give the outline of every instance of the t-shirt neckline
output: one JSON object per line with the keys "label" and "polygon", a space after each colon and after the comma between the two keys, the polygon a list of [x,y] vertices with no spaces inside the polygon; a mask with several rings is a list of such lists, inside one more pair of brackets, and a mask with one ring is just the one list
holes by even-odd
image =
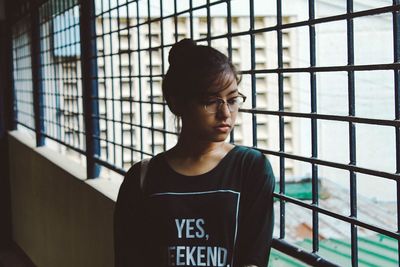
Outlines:
{"label": "t-shirt neckline", "polygon": [[223,164],[230,156],[234,151],[235,150],[239,148],[239,146],[235,145],[232,149],[227,152],[226,154],[219,162],[215,167],[208,171],[204,173],[197,175],[188,175],[182,174],[174,170],[167,161],[165,157],[165,153],[162,153],[162,161],[166,166],[169,171],[181,177],[192,178],[196,178],[209,175],[221,167]]}

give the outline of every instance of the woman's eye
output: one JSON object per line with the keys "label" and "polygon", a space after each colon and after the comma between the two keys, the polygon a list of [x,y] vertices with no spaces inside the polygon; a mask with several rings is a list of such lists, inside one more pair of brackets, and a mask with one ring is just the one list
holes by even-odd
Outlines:
{"label": "woman's eye", "polygon": [[236,98],[232,98],[227,101],[229,104],[236,104],[238,101],[238,97],[234,97]]}
{"label": "woman's eye", "polygon": [[207,105],[211,105],[219,103],[218,102],[218,100],[208,100],[205,102]]}

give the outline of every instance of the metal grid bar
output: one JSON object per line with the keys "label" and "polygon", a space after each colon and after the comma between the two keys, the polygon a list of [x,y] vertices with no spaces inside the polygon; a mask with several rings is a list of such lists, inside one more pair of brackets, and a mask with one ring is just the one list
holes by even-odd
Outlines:
{"label": "metal grid bar", "polygon": [[[133,64],[131,60],[131,55],[129,52],[128,56],[129,56],[128,62],[129,68],[129,84],[130,88],[129,93],[129,98],[131,102],[134,98],[132,94],[132,87],[131,89],[132,83],[132,73],[131,68]],[[130,132],[129,130],[130,136],[130,145],[132,146],[134,143],[134,135],[132,131],[133,117],[132,115],[129,116],[129,122],[131,124],[127,126],[130,127]],[[130,28],[131,20],[128,6],[126,6],[127,18],[127,25],[128,35],[130,38],[131,34],[131,26]],[[130,164],[133,164],[133,150],[130,150]],[[129,110],[130,114],[133,114],[133,112],[132,105],[129,105],[130,109]],[[128,42],[128,50],[131,51],[131,42]],[[135,142],[136,144],[136,139]]]}
{"label": "metal grid bar", "polygon": [[[285,149],[284,135],[285,133],[284,122],[284,118],[281,114],[284,110],[284,103],[283,80],[283,73],[278,73],[278,82],[279,106],[278,110],[279,122],[279,151],[284,153]],[[278,49],[277,54],[278,68],[281,69],[283,68],[283,56],[282,33],[282,0],[277,0],[277,38],[277,45]],[[285,159],[282,155],[279,158],[279,173],[279,186],[279,193],[285,195]],[[281,197],[280,202],[280,236],[279,234],[280,239],[285,239],[285,207],[285,202]]]}
{"label": "metal grid bar", "polygon": [[37,146],[44,146],[44,137],[41,135],[44,131],[43,114],[43,109],[39,108],[43,105],[43,89],[41,80],[42,78],[41,62],[40,49],[40,41],[39,34],[40,30],[39,19],[39,12],[36,6],[33,6],[31,11],[32,29],[32,47],[32,66],[33,88],[33,102],[35,114],[36,145]]}
{"label": "metal grid bar", "polygon": [[[120,25],[121,19],[120,14],[120,10],[119,8],[115,11],[117,11],[117,21],[118,41],[118,47],[119,49],[118,54],[119,72],[121,76],[116,79],[119,80],[119,90],[120,100],[119,98],[120,111],[119,115],[121,119],[121,123],[118,125],[120,126],[119,133],[121,142],[122,144],[123,136],[123,126],[124,126],[122,122],[123,120],[123,113],[122,111],[124,102],[122,96],[122,70],[121,53],[123,52],[121,48],[121,37],[120,32],[121,34]],[[121,147],[121,159],[123,163],[124,161],[124,149],[125,148]],[[116,1],[117,6],[119,6],[119,0]]]}
{"label": "metal grid bar", "polygon": [[[141,69],[142,63],[140,51],[141,46],[140,43],[140,30],[139,26],[140,22],[139,4],[137,2],[136,9],[136,17],[137,21],[136,25],[137,29],[137,46],[139,51],[138,54],[138,73],[139,83],[138,87],[139,91],[139,97],[140,101],[143,100],[143,96],[141,88],[143,88],[143,85],[141,77],[142,77],[142,67]],[[140,150],[144,152],[143,140],[144,142],[143,133],[143,106],[141,102],[140,105],[140,121],[139,119],[140,125]],[[143,159],[144,154],[141,154],[141,158]]]}
{"label": "metal grid bar", "polygon": [[[318,252],[319,248],[319,222],[318,213],[313,209],[312,216],[312,240],[313,238],[312,247],[313,245],[312,252],[314,253]],[[312,204],[318,206],[319,199],[318,180],[318,166],[315,164],[311,164],[312,174]],[[316,64],[316,42],[315,25],[310,24],[308,30],[309,28],[310,55],[310,67],[314,67]],[[311,105],[311,113],[316,113],[317,111],[316,73],[311,71],[310,74]],[[311,145],[312,157],[317,159],[318,155],[317,125],[317,121],[314,117],[311,121],[311,137],[312,141]],[[309,20],[313,20],[315,17],[315,4],[314,0],[309,0],[308,3]]]}
{"label": "metal grid bar", "polygon": [[[356,173],[350,170],[350,216],[356,218],[357,218],[357,188]],[[354,65],[354,31],[353,22],[352,18],[347,18],[347,43],[348,65]],[[349,99],[348,97],[349,116],[355,116],[355,90],[354,71],[349,69],[348,74],[348,91]],[[358,244],[357,229],[356,225],[352,224],[350,225],[351,233],[351,244],[352,266],[358,266]],[[355,126],[353,122],[349,122],[349,144],[350,160],[350,164],[356,165],[356,159]],[[347,14],[353,13],[353,0],[347,0]]]}
{"label": "metal grid bar", "polygon": [[[163,47],[164,45],[164,21],[160,19],[160,46]],[[161,49],[161,73],[164,73],[166,68],[165,60],[165,56],[164,49]],[[166,121],[167,121],[166,109],[165,105],[162,105],[163,119],[163,129],[167,129],[167,125]],[[194,13],[190,12],[190,30],[191,38],[193,38],[193,14]],[[167,141],[166,143],[167,137],[167,135],[164,131],[163,136],[164,143],[163,141],[163,147],[164,151],[167,150]],[[163,1],[161,0],[159,2],[160,8],[159,10],[161,19],[163,16]],[[190,7],[192,7],[192,0],[190,0]]]}
{"label": "metal grid bar", "polygon": [[[111,93],[114,97],[115,95],[114,78],[114,55],[118,55],[118,53],[114,54],[109,53],[110,61],[110,67],[109,65],[111,76]],[[115,106],[113,102],[112,107],[112,135],[115,139],[116,134],[115,113]],[[110,31],[113,27],[112,24],[113,12],[114,10],[109,10],[109,18],[108,22]],[[109,39],[110,51],[114,51],[113,46],[113,34],[111,31],[110,34]],[[112,147],[113,155],[113,164],[116,165],[116,147],[115,142]],[[108,0],[108,3],[110,7],[111,5],[111,0]],[[105,66],[105,71],[107,71],[107,69]]]}
{"label": "metal grid bar", "polygon": [[[393,61],[397,64],[400,60],[400,44],[399,40],[400,36],[400,16],[399,11],[392,11],[393,23]],[[395,109],[395,120],[400,121],[400,86],[399,71],[394,69],[394,87]],[[395,128],[396,144],[396,173],[399,174],[400,172],[400,128],[398,124]],[[397,195],[397,232],[400,233],[400,179],[396,179]],[[393,0],[393,5],[400,5],[400,0]],[[397,248],[400,252],[400,238],[398,238],[398,244]],[[400,262],[400,253],[398,253],[398,262]]]}
{"label": "metal grid bar", "polygon": [[[256,108],[257,106],[256,80],[255,74],[251,73],[251,85],[252,105],[252,109]],[[255,58],[255,38],[254,34],[250,34],[250,50],[251,48],[250,55],[251,59],[250,65],[251,63],[251,70],[256,69]],[[256,115],[252,112],[252,141],[253,147],[257,147],[257,119]],[[249,9],[250,25],[250,31],[254,30],[254,2],[255,1],[251,0],[249,1],[249,5],[250,11]]]}
{"label": "metal grid bar", "polygon": [[81,29],[80,33],[81,41],[81,51],[82,83],[82,92],[84,112],[85,122],[86,145],[87,175],[88,178],[95,178],[99,176],[100,172],[100,166],[95,163],[94,155],[100,155],[99,126],[99,121],[93,117],[99,114],[98,100],[98,83],[97,79],[98,75],[98,70],[97,61],[92,57],[97,53],[96,36],[95,14],[94,0],[85,0],[80,2]]}
{"label": "metal grid bar", "polygon": [[[150,81],[150,94],[149,98],[151,103],[150,104],[150,114],[151,114],[150,118],[151,128],[154,129],[154,110],[153,83],[153,74],[152,45],[152,37],[151,24],[153,23],[148,23],[148,45],[149,43],[148,51],[149,57],[148,55],[149,63],[149,71],[150,79],[146,82]],[[154,131],[151,131],[151,152],[154,156],[155,153],[154,140]],[[148,21],[151,21],[152,15],[151,17],[150,6],[150,1],[147,1],[147,17]],[[176,24],[176,30],[177,28],[177,22]],[[176,9],[176,4],[175,7]]]}
{"label": "metal grid bar", "polygon": [[[103,85],[104,97],[99,97],[99,103],[104,106],[104,117],[99,118],[104,120],[100,121],[105,124],[103,125],[104,129],[100,129],[103,130],[106,137],[104,141],[105,141],[106,143],[109,132],[108,127],[108,123],[107,118],[109,117],[108,114],[108,101],[107,103],[108,95],[108,91],[106,85],[105,69],[106,65],[105,46],[106,42],[105,41],[105,35],[102,34],[100,40],[102,49],[102,53],[97,55],[100,60],[102,63],[102,71],[100,76],[99,74],[99,81],[101,78],[101,81]],[[101,33],[105,33],[105,28],[104,21],[102,17],[98,17],[100,18],[96,18],[96,22],[100,20],[101,28]],[[105,147],[105,156],[107,160],[109,157],[109,148],[107,144]],[[104,9],[103,5],[103,1],[99,1],[101,13]],[[100,143],[102,140],[102,133],[100,133]],[[99,40],[99,38],[97,35],[97,40]]]}

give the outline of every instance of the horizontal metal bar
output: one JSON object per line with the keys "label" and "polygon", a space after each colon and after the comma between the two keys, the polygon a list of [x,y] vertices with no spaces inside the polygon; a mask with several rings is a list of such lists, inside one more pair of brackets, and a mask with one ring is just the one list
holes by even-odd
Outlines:
{"label": "horizontal metal bar", "polygon": [[356,218],[349,216],[345,216],[322,208],[318,206],[312,204],[308,204],[297,199],[278,193],[273,192],[273,196],[277,198],[297,205],[329,216],[346,222],[351,223],[370,230],[396,239],[400,239],[400,233],[391,231],[386,229],[369,224],[359,220]]}
{"label": "horizontal metal bar", "polygon": [[[345,20],[349,18],[355,18],[381,14],[384,13],[389,13],[400,10],[400,5],[389,6],[378,8],[355,12],[354,13],[337,15],[314,19],[301,21],[290,23],[267,27],[261,28],[254,30],[244,31],[232,33],[229,34],[230,37],[236,37],[244,35],[254,34],[274,31],[293,28],[297,28],[302,26],[306,26],[319,24],[324,23],[337,21],[341,21]],[[177,16],[182,15],[190,11],[194,11],[198,9],[206,8],[207,4],[193,8],[181,11],[168,16],[160,17],[149,20],[117,30],[112,31],[94,36],[97,38],[107,34],[116,33],[120,31],[125,30],[129,28],[137,28],[148,24]],[[219,38],[224,38],[228,37],[228,33],[223,35],[211,36],[211,40]],[[210,5],[214,5],[227,2],[225,1],[217,1],[210,4]],[[205,37],[197,40],[201,41],[205,41],[209,38]],[[165,47],[172,46],[173,44],[168,45],[163,46]],[[158,48],[161,46],[156,46],[152,48]],[[108,11],[103,13],[110,13]],[[101,17],[101,14],[97,15]]]}
{"label": "horizontal metal bar", "polygon": [[[125,30],[129,28],[137,28],[143,26],[145,26],[151,23],[158,22],[162,20],[176,17],[184,14],[190,12],[206,8],[211,6],[220,4],[225,3],[228,1],[226,0],[218,0],[220,1],[215,1],[209,4],[200,5],[193,8],[191,8],[177,12],[174,12],[173,14],[165,16],[149,19],[144,21],[144,22],[132,25],[131,26],[131,27],[127,26],[126,28],[120,28],[120,30]],[[119,5],[104,12],[103,12],[96,14],[96,17],[100,17],[105,14],[110,13],[114,10],[118,9],[123,6],[126,4],[122,5]],[[108,19],[116,19],[116,17],[105,17]],[[111,31],[106,33],[114,33],[119,31],[117,29],[116,31]]]}
{"label": "horizontal metal bar", "polygon": [[244,113],[249,113],[270,115],[306,118],[315,119],[335,121],[346,122],[352,122],[364,124],[369,124],[386,126],[390,126],[399,127],[400,125],[400,120],[373,119],[360,117],[350,116],[332,115],[313,113],[292,112],[284,111],[274,111],[263,109],[257,109],[259,108],[251,109],[245,109],[241,108],[240,111]]}
{"label": "horizontal metal bar", "polygon": [[257,74],[280,73],[298,73],[321,72],[335,72],[344,71],[342,72],[351,71],[360,71],[383,70],[396,70],[400,69],[400,63],[389,63],[385,64],[375,64],[353,65],[347,65],[329,66],[325,66],[317,67],[319,66],[311,67],[287,68],[263,69],[257,70],[253,70],[241,71],[240,74],[249,74],[253,73]]}
{"label": "horizontal metal bar", "polygon": [[381,171],[355,166],[356,165],[338,163],[320,159],[289,154],[288,153],[253,147],[253,148],[258,150],[263,153],[272,155],[277,156],[284,156],[285,158],[292,159],[305,162],[331,167],[347,170],[379,177],[394,180],[396,181],[400,179],[400,174]]}
{"label": "horizontal metal bar", "polygon": [[299,247],[293,245],[281,239],[274,238],[272,241],[272,247],[282,252],[283,253],[291,256],[313,266],[334,267],[340,266],[328,261],[315,253],[311,253],[306,251]]}

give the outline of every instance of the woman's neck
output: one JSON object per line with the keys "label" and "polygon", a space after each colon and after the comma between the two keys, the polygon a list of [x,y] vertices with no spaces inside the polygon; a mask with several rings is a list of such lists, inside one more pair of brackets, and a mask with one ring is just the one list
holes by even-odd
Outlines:
{"label": "woman's neck", "polygon": [[227,150],[227,143],[224,141],[218,142],[214,142],[199,140],[193,140],[193,138],[187,138],[183,135],[180,135],[177,144],[171,149],[174,157],[190,159],[197,160],[195,159],[200,159],[222,153]]}

